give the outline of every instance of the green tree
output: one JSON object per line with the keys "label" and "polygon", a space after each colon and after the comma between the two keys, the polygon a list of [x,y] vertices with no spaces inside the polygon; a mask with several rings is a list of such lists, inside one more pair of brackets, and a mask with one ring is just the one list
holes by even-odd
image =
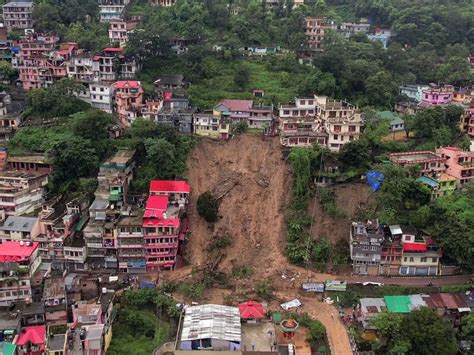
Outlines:
{"label": "green tree", "polygon": [[52,4],[47,2],[40,2],[34,7],[33,14],[33,18],[35,22],[35,29],[39,32],[57,31],[59,25],[62,21],[58,8]]}
{"label": "green tree", "polygon": [[147,138],[144,142],[148,160],[151,165],[155,167],[156,172],[161,179],[174,179],[176,176],[176,158],[175,149],[174,145],[163,138],[155,139]]}
{"label": "green tree", "polygon": [[474,313],[470,313],[462,319],[461,333],[462,335],[465,339],[474,340]]}
{"label": "green tree", "polygon": [[394,98],[397,94],[398,88],[392,77],[390,73],[386,71],[381,71],[369,76],[366,83],[367,90],[367,94],[370,104],[378,107],[385,108],[392,108],[393,104]]}
{"label": "green tree", "polygon": [[88,110],[90,111],[76,113],[71,118],[71,130],[74,135],[90,141],[92,145],[100,156],[103,156],[109,147],[108,125],[112,123],[112,118],[110,114],[97,110]]}
{"label": "green tree", "polygon": [[243,91],[248,84],[250,79],[250,72],[248,68],[243,65],[238,65],[234,70],[234,82],[237,87],[241,90]]}
{"label": "green tree", "polygon": [[204,218],[208,223],[213,223],[217,221],[219,217],[218,213],[219,211],[219,202],[211,192],[207,191],[200,195],[198,198],[196,206],[198,212],[200,216]]}
{"label": "green tree", "polygon": [[0,61],[0,79],[2,80],[6,80],[10,81],[16,76],[17,72],[8,61]]}

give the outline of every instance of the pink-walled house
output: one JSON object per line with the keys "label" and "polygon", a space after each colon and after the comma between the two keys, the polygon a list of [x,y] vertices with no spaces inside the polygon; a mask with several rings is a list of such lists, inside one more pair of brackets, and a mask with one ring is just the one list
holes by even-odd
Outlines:
{"label": "pink-walled house", "polygon": [[461,148],[447,146],[449,147],[443,147],[436,149],[436,153],[440,155],[446,159],[446,172],[450,175],[454,177],[458,180],[458,187],[461,187],[469,182],[474,181],[474,152],[463,151]]}
{"label": "pink-walled house", "polygon": [[448,85],[440,87],[435,85],[430,85],[430,88],[426,89],[422,91],[422,99],[420,105],[422,107],[427,107],[448,105],[452,102],[454,89],[452,86]]}
{"label": "pink-walled house", "polygon": [[113,84],[113,87],[115,91],[115,109],[118,113],[120,122],[126,127],[131,126],[132,122],[140,115],[143,104],[143,95],[144,91],[140,82],[131,80],[129,81],[118,81]]}

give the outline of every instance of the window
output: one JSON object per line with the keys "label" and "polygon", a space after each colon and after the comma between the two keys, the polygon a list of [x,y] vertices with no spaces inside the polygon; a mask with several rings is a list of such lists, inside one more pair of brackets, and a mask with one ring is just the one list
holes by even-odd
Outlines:
{"label": "window", "polygon": [[421,257],[420,260],[420,262],[427,262],[427,257]]}
{"label": "window", "polygon": [[349,132],[356,132],[356,126],[349,126]]}
{"label": "window", "polygon": [[338,135],[334,135],[334,140],[338,140]]}
{"label": "window", "polygon": [[433,264],[434,263],[438,262],[438,258],[434,257],[432,259]]}
{"label": "window", "polygon": [[404,262],[406,262],[407,261],[407,257],[404,257]]}
{"label": "window", "polygon": [[410,261],[409,259],[410,262],[414,262],[414,257],[410,257]]}

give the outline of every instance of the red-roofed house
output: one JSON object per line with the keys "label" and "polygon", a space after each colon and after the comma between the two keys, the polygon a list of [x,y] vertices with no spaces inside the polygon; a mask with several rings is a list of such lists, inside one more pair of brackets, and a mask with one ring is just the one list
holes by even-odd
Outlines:
{"label": "red-roofed house", "polygon": [[254,105],[253,100],[241,100],[225,99],[220,102],[214,107],[213,114],[214,116],[218,117],[222,115],[230,117],[232,123],[246,122],[250,128],[259,128],[272,127],[273,119],[273,106],[268,106]]}
{"label": "red-roofed house", "polygon": [[0,271],[0,306],[8,306],[12,302],[20,300],[31,299],[31,288],[30,279],[33,275],[41,263],[41,259],[39,256],[39,244],[36,242],[27,242],[21,241],[19,242],[2,242],[0,245],[0,262],[2,265],[2,271]]}
{"label": "red-roofed house", "polygon": [[260,319],[264,318],[266,313],[264,308],[262,304],[250,300],[244,303],[240,304],[239,305],[239,309],[241,320],[248,323],[255,323]]}
{"label": "red-roofed house", "polygon": [[19,354],[30,355],[44,355],[46,347],[46,325],[37,325],[35,326],[30,326],[22,328],[21,332],[18,337],[15,343]]}
{"label": "red-roofed house", "polygon": [[190,188],[188,184],[184,181],[153,180],[150,184],[150,195],[146,204],[142,227],[145,243],[145,248],[146,268],[147,272],[158,272],[162,269],[173,269],[176,267],[179,248],[181,243],[184,239],[187,231],[186,221],[181,221],[182,216],[187,204]]}
{"label": "red-roofed house", "polygon": [[140,115],[143,104],[143,94],[144,92],[140,82],[132,80],[128,80],[126,81],[118,81],[114,83],[113,87],[115,91],[115,109],[118,113],[119,119],[125,127],[129,127],[136,118]]}

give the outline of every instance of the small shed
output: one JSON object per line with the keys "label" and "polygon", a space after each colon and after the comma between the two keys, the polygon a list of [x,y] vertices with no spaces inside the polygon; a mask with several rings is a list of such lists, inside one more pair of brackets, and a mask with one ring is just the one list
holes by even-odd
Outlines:
{"label": "small shed", "polygon": [[323,283],[303,283],[302,286],[302,290],[305,292],[324,293],[325,287]]}
{"label": "small shed", "polygon": [[265,317],[266,312],[262,304],[250,300],[246,302],[239,304],[239,308],[240,316],[242,322],[251,323],[255,323]]}
{"label": "small shed", "polygon": [[330,280],[326,280],[325,285],[325,290],[328,291],[336,291],[345,292],[347,288],[347,283],[346,281]]}

